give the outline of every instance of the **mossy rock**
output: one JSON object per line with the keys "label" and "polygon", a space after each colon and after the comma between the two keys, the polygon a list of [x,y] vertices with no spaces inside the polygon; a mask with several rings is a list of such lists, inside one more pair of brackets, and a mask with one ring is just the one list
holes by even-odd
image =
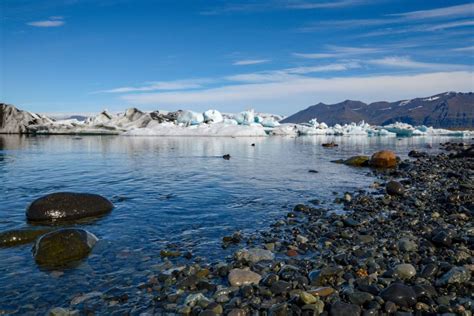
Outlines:
{"label": "mossy rock", "polygon": [[96,236],[86,230],[80,229],[68,228],[54,231],[46,234],[37,240],[33,248],[33,255],[38,265],[54,268],[58,267],[67,266],[80,260],[87,257],[98,240]]}
{"label": "mossy rock", "polygon": [[12,230],[0,233],[0,247],[4,248],[5,247],[12,247],[16,246],[30,243],[36,240],[38,237],[51,231],[51,229],[15,229],[17,230]]}
{"label": "mossy rock", "polygon": [[358,156],[354,156],[347,159],[342,162],[346,165],[360,167],[365,167],[369,165],[369,159],[371,159],[367,156],[359,155]]}
{"label": "mossy rock", "polygon": [[27,219],[32,222],[45,222],[68,221],[101,216],[110,212],[114,206],[108,199],[96,194],[63,192],[60,192],[47,195],[38,199],[31,203],[26,212]]}

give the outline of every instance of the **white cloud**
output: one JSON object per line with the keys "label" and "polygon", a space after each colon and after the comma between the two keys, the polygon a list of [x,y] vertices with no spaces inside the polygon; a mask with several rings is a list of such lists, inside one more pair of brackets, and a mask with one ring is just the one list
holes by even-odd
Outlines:
{"label": "white cloud", "polygon": [[299,58],[310,59],[315,59],[334,58],[338,57],[341,58],[345,57],[361,55],[374,54],[380,53],[386,51],[386,48],[363,47],[351,47],[331,45],[326,45],[325,47],[329,52],[317,53],[293,53],[292,55]]}
{"label": "white cloud", "polygon": [[[411,23],[425,23],[429,21],[445,19],[452,19],[466,17],[472,18],[474,15],[474,3],[465,4],[434,9],[407,12],[387,15],[383,18],[339,20],[331,20],[312,23],[306,26],[299,28],[299,31],[306,32],[321,31],[330,28],[349,28],[375,26],[388,25],[395,25]],[[425,25],[417,28],[407,28],[407,30],[420,31],[429,31],[431,30],[429,25]],[[370,33],[372,35],[381,35],[390,34],[390,32],[395,30],[392,30]],[[452,24],[454,25],[444,24],[445,28],[461,26]],[[443,28],[441,27],[436,28],[433,24],[434,30]],[[453,21],[455,24],[457,21]]]}
{"label": "white cloud", "polygon": [[467,68],[473,68],[467,65],[455,64],[429,63],[416,61],[408,57],[391,56],[378,59],[368,60],[367,63],[380,66],[399,68],[420,69],[443,70],[464,70]]}
{"label": "white cloud", "polygon": [[468,46],[466,47],[455,48],[451,50],[453,51],[462,52],[474,52],[474,46]]}
{"label": "white cloud", "polygon": [[265,59],[247,59],[245,60],[240,60],[233,63],[233,65],[252,65],[266,63],[270,61],[271,60]]}
{"label": "white cloud", "polygon": [[340,8],[360,5],[369,4],[375,1],[359,0],[340,0],[334,1],[288,1],[288,4],[286,4],[286,8],[293,9],[314,9],[335,8]]}
{"label": "white cloud", "polygon": [[207,79],[196,79],[194,80],[188,80],[166,81],[150,82],[138,87],[132,86],[122,87],[105,90],[98,91],[97,93],[118,93],[139,92],[143,92],[163,90],[182,90],[191,89],[202,88],[204,84],[211,82],[211,80]]}
{"label": "white cloud", "polygon": [[230,81],[247,82],[264,82],[281,81],[298,78],[300,76],[306,74],[322,72],[326,72],[343,71],[360,67],[360,64],[356,62],[349,62],[345,63],[337,63],[324,65],[314,66],[309,66],[289,68],[278,70],[257,72],[253,73],[232,75],[225,78]]}
{"label": "white cloud", "polygon": [[310,59],[321,59],[337,57],[339,55],[332,53],[293,53],[292,55],[299,58]]}
{"label": "white cloud", "polygon": [[466,4],[458,5],[440,8],[427,10],[414,11],[397,14],[393,14],[390,16],[399,16],[409,20],[415,20],[437,18],[441,18],[461,16],[472,16],[474,11],[474,3],[468,3]]}
{"label": "white cloud", "polygon": [[474,26],[474,21],[470,20],[461,20],[463,21],[458,21],[447,23],[440,24],[429,27],[426,28],[427,31],[433,31],[446,29],[453,28],[469,26]]}
{"label": "white cloud", "polygon": [[123,95],[122,99],[134,105],[149,104],[160,104],[164,106],[174,107],[185,104],[196,109],[204,109],[211,105],[216,106],[223,110],[231,110],[242,109],[252,105],[261,111],[268,111],[289,114],[309,105],[314,104],[320,101],[329,103],[338,102],[344,99],[354,99],[369,102],[380,100],[397,100],[435,94],[444,91],[472,91],[474,87],[473,77],[474,73],[469,71],[460,71],[456,72],[440,72],[411,75],[371,76],[355,77],[337,77],[326,79],[305,77],[301,78],[291,78],[285,81],[262,83],[231,85],[204,90]]}
{"label": "white cloud", "polygon": [[52,16],[45,20],[28,22],[27,25],[33,26],[36,27],[57,27],[61,26],[65,24],[64,18],[61,16]]}

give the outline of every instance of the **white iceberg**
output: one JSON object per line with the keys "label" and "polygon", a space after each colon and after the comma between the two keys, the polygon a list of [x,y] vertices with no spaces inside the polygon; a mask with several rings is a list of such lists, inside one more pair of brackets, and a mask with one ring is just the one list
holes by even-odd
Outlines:
{"label": "white iceberg", "polygon": [[219,123],[224,121],[222,114],[218,111],[216,110],[208,110],[203,113],[204,121],[207,122]]}
{"label": "white iceberg", "polygon": [[204,122],[204,118],[203,114],[187,110],[186,111],[182,111],[179,115],[178,113],[177,122],[179,123],[187,125],[185,126],[192,125],[196,125],[200,124]]}
{"label": "white iceberg", "polygon": [[255,122],[255,113],[253,109],[251,110],[244,111],[234,116],[234,118],[239,124],[244,125],[249,125]]}

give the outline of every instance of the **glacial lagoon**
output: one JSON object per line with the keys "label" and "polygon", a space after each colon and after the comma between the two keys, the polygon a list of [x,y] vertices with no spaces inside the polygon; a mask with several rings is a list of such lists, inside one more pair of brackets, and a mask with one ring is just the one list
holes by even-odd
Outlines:
{"label": "glacial lagoon", "polygon": [[[51,270],[39,268],[32,257],[31,244],[0,249],[0,311],[15,314],[44,314],[53,306],[67,306],[82,293],[105,292],[119,288],[128,292],[130,304],[139,304],[141,298],[136,286],[165,267],[159,252],[164,249],[174,249],[192,254],[192,260],[207,262],[223,261],[238,248],[232,247],[222,249],[222,238],[240,230],[244,234],[267,229],[270,222],[282,217],[297,203],[318,199],[323,207],[334,210],[341,210],[341,206],[332,202],[335,198],[359,189],[370,190],[370,185],[376,180],[368,169],[350,167],[330,162],[358,154],[369,155],[378,150],[391,148],[404,160],[411,149],[418,149],[432,153],[439,152],[439,143],[462,139],[443,137],[338,137],[334,136],[245,138],[180,137],[68,136],[36,136],[0,135],[0,231],[28,227],[25,217],[25,208],[35,199],[51,192],[65,191],[97,193],[110,199],[116,207],[109,215],[90,222],[75,225],[94,233],[100,240],[89,257],[74,268],[63,270]],[[323,148],[320,144],[333,141],[340,146],[333,148]],[[224,154],[231,154],[231,160],[221,159]],[[310,168],[319,172],[310,173]]]}

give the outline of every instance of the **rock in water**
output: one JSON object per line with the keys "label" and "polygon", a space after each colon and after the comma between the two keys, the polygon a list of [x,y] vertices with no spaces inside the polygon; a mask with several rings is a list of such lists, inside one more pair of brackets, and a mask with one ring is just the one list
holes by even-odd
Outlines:
{"label": "rock in water", "polygon": [[84,193],[79,193],[61,192],[47,195],[36,200],[29,206],[26,212],[27,219],[30,221],[62,221],[75,220],[90,217],[94,217],[103,215],[111,211],[114,206],[109,200],[99,195]]}
{"label": "rock in water", "polygon": [[51,232],[39,238],[33,248],[33,254],[37,264],[47,267],[59,267],[64,266],[82,259],[88,256],[98,239],[94,234],[82,229],[67,228]]}
{"label": "rock in water", "polygon": [[354,156],[347,159],[342,162],[346,165],[358,167],[363,167],[368,166],[369,161],[369,157],[367,156],[360,155],[358,156]]}
{"label": "rock in water", "polygon": [[382,291],[379,295],[386,301],[390,301],[402,307],[410,307],[416,304],[416,294],[414,290],[409,286],[399,283],[394,283]]}
{"label": "rock in water", "polygon": [[396,181],[389,181],[386,186],[386,193],[393,196],[398,195],[400,196],[404,194],[404,188],[402,184]]}
{"label": "rock in water", "polygon": [[369,162],[370,166],[377,168],[392,168],[396,166],[397,164],[397,158],[394,152],[386,150],[382,150],[384,151],[380,151],[373,154]]}
{"label": "rock in water", "polygon": [[0,233],[0,247],[11,247],[15,246],[29,243],[34,241],[40,236],[50,231],[50,229],[16,229],[18,230],[13,230]]}

